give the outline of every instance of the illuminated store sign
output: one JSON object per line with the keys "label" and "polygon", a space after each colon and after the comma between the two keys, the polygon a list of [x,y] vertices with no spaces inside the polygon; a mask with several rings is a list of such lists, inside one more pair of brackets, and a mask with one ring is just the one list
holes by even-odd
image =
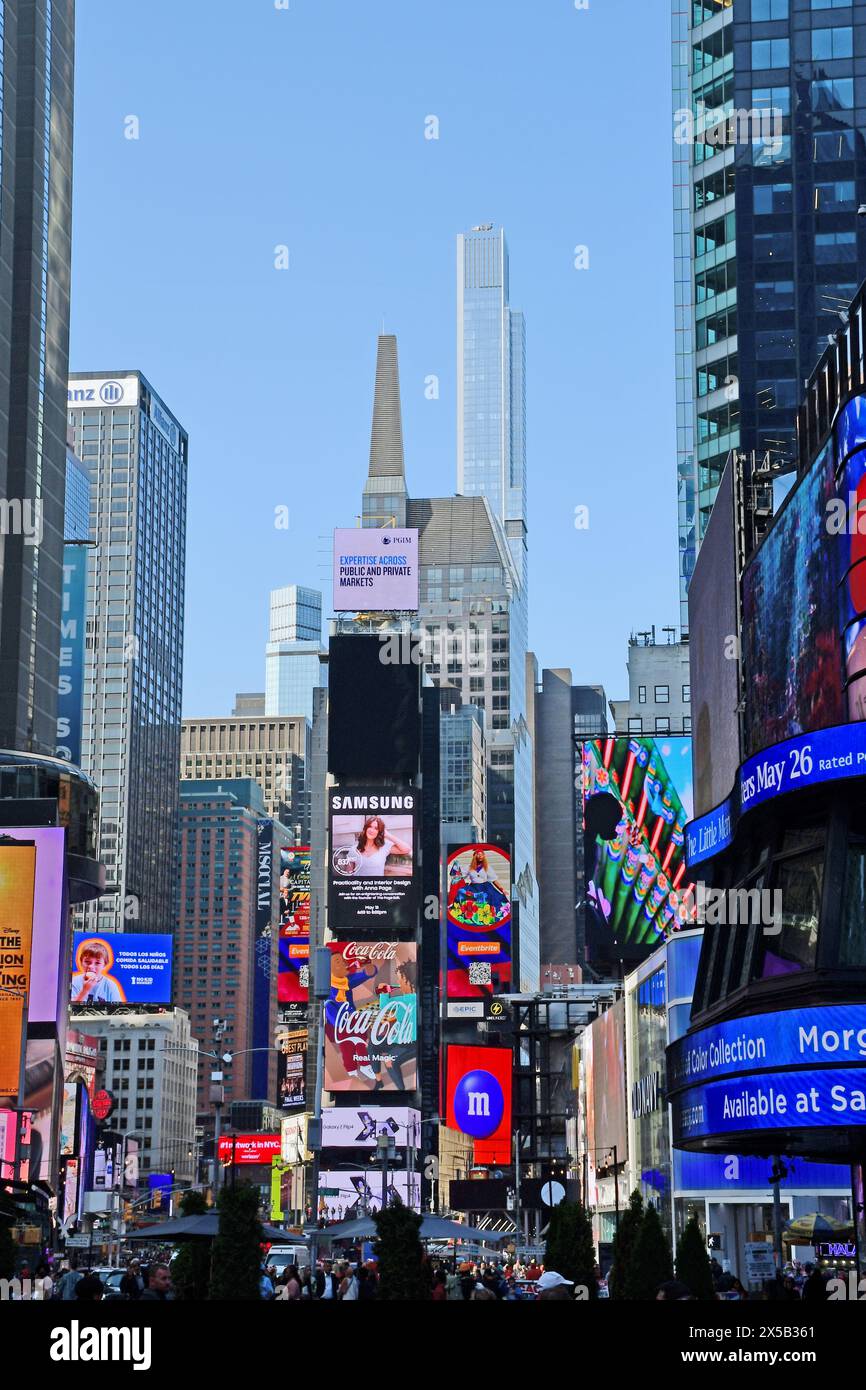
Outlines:
{"label": "illuminated store sign", "polygon": [[756,1131],[866,1126],[866,1071],[813,1069],[805,1071],[744,1076],[718,1081],[681,1091],[671,1101],[674,1144],[685,1143],[700,1137]]}
{"label": "illuminated store sign", "polygon": [[866,721],[817,731],[782,742],[760,752],[741,765],[734,791],[724,803],[686,826],[686,856],[689,867],[720,853],[732,843],[738,816],[760,805],[791,792],[866,774]]}
{"label": "illuminated store sign", "polygon": [[842,1005],[791,1010],[748,1016],[708,1027],[680,1039],[667,1050],[668,1089],[672,1090],[729,1076],[801,1066],[830,1067],[860,1062],[866,1065],[866,1005]]}

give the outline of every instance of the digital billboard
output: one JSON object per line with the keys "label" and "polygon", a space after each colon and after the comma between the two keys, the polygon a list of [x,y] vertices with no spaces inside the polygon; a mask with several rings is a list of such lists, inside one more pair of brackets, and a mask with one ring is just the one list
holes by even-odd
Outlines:
{"label": "digital billboard", "polygon": [[325,1089],[329,1091],[414,1091],[417,1084],[418,1031],[417,984],[417,949],[415,943],[399,943],[392,941],[328,942],[331,953],[331,989],[325,1005]]}
{"label": "digital billboard", "polygon": [[843,644],[845,695],[849,720],[866,720],[866,448],[866,397],[860,396],[848,402],[841,412],[836,427],[837,449],[837,475],[843,502],[844,528],[835,539],[840,549],[839,564],[841,575],[839,591],[841,609],[840,622]]}
{"label": "digital billboard", "polygon": [[331,636],[328,653],[328,768],[337,783],[361,784],[374,782],[385,775],[392,786],[411,783],[418,773],[420,750],[421,665],[413,661],[386,661],[393,634],[355,634]]}
{"label": "digital billboard", "polygon": [[257,823],[257,870],[253,988],[253,1010],[251,1080],[252,1095],[268,1096],[273,991],[272,976],[274,949],[273,908],[274,900],[274,834],[273,821],[261,818]]}
{"label": "digital billboard", "polygon": [[304,1012],[309,996],[310,906],[310,851],[308,847],[281,846],[280,853],[279,923],[277,1002],[282,1006],[291,1006],[287,1012]]}
{"label": "digital billboard", "polygon": [[688,589],[690,685],[694,766],[694,814],[699,816],[722,801],[731,790],[741,758],[739,743],[739,664],[731,647],[739,631],[736,538],[734,515],[733,470],[730,461],[724,471]]}
{"label": "digital billboard", "polygon": [[114,1004],[143,1003],[168,1004],[171,1000],[171,972],[173,937],[168,934],[106,933],[100,935],[76,931],[73,938],[72,970],[69,999],[74,1004]]}
{"label": "digital billboard", "polygon": [[305,1082],[306,1063],[308,1043],[308,1028],[305,1026],[280,1028],[276,1032],[278,1104],[283,1110],[305,1105]]}
{"label": "digital billboard", "polygon": [[828,522],[835,496],[833,448],[828,444],[788,496],[773,525],[744,571],[742,586],[744,690],[745,694],[744,739],[746,757],[786,738],[845,722],[847,711],[843,690],[839,624],[840,547],[848,537],[829,534]]}
{"label": "digital billboard", "polygon": [[247,1135],[222,1135],[219,1141],[218,1156],[220,1161],[227,1165],[236,1164],[241,1165],[264,1164],[270,1165],[273,1158],[280,1158],[281,1139],[279,1134],[249,1134]]}
{"label": "digital billboard", "polygon": [[[389,1168],[386,1175],[372,1166],[365,1170],[349,1171],[337,1169],[319,1171],[318,1215],[332,1222],[354,1219],[365,1213],[371,1215],[398,1201],[414,1210],[420,1210],[420,1175],[415,1171],[412,1175],[412,1192],[410,1197],[409,1176],[404,1168]],[[385,1200],[383,1204],[383,1185]]]}
{"label": "digital billboard", "polygon": [[625,1161],[627,1146],[626,1082],[625,1059],[625,1000],[620,999],[593,1022],[589,1030],[592,1036],[591,1061],[594,1073],[593,1086],[593,1104],[594,1144],[596,1151],[596,1166],[603,1166],[604,1151],[617,1150],[617,1163]]}
{"label": "digital billboard", "polygon": [[419,600],[418,529],[385,528],[335,529],[333,559],[333,607],[335,612],[418,611]]}
{"label": "digital billboard", "polygon": [[508,990],[512,975],[511,858],[499,847],[483,843],[449,848],[447,860],[447,997],[454,1000],[478,998]]}
{"label": "digital billboard", "polygon": [[510,1049],[487,1047],[468,1047],[452,1045],[447,1048],[447,1125],[474,1139],[474,1155],[476,1164],[509,1164],[511,1160],[512,1118],[512,1083],[513,1059]]}
{"label": "digital billboard", "polygon": [[636,735],[595,739],[583,744],[583,768],[587,943],[591,964],[619,959],[640,960],[673,931],[690,925],[695,911],[689,884],[685,880],[684,830],[693,813],[691,740],[687,737],[644,737]]}
{"label": "digital billboard", "polygon": [[322,1110],[322,1147],[327,1148],[375,1148],[378,1135],[385,1134],[392,1138],[397,1148],[409,1146],[418,1149],[420,1141],[420,1111],[411,1108],[378,1106],[366,1109],[346,1108],[331,1108]]}
{"label": "digital billboard", "polygon": [[414,927],[416,914],[415,839],[417,793],[410,788],[388,789],[377,787],[329,790],[330,839],[329,882],[329,925],[332,930],[367,928],[378,930]]}
{"label": "digital billboard", "polygon": [[0,926],[0,1096],[10,1098],[13,1104],[17,1104],[22,1078],[22,1060],[25,1024],[25,1002],[29,991],[35,894],[37,853],[35,844],[12,842],[0,843],[0,904],[3,908]]}
{"label": "digital billboard", "polygon": [[0,845],[13,841],[36,846],[36,870],[27,1015],[29,1024],[42,1023],[65,1026],[67,987],[68,917],[65,886],[65,829],[58,827],[1,827]]}

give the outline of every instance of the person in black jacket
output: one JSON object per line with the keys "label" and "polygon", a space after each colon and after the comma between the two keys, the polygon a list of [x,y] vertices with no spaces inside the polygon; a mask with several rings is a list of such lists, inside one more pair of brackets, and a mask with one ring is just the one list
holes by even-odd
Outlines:
{"label": "person in black jacket", "polygon": [[132,1300],[138,1300],[144,1291],[145,1283],[140,1271],[140,1265],[138,1259],[133,1259],[129,1264],[120,1284],[120,1292],[122,1297]]}
{"label": "person in black jacket", "polygon": [[803,1301],[827,1301],[828,1295],[825,1280],[820,1270],[808,1262],[803,1268],[807,1276],[801,1293]]}

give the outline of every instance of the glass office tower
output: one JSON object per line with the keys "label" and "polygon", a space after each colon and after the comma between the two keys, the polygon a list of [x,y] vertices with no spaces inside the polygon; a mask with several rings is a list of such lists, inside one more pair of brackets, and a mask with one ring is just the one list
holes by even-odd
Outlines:
{"label": "glass office tower", "polygon": [[521,973],[530,982],[538,980],[538,897],[535,862],[533,750],[527,717],[528,590],[525,386],[525,326],[523,314],[509,306],[509,253],[503,229],[485,224],[457,237],[458,356],[457,361],[457,492],[464,497],[485,497],[497,529],[502,529],[511,563],[503,577],[508,594],[507,674],[508,707],[494,695],[487,742],[488,770],[488,832],[513,843],[516,881],[520,901]]}
{"label": "glass office tower", "polygon": [[[866,273],[866,220],[857,213],[866,198],[866,153],[862,133],[866,115],[866,0],[673,0],[675,143],[679,522],[682,601],[730,449],[755,452],[783,469],[795,460],[795,409],[801,383],[810,375],[829,337],[842,327],[846,306]],[[689,488],[697,498],[692,525]],[[683,109],[692,111],[692,128],[682,118]]]}
{"label": "glass office tower", "polygon": [[86,930],[169,931],[174,921],[177,855],[188,436],[140,372],[112,377],[76,373],[69,382],[69,420],[74,450],[91,475],[91,552],[88,582],[82,765],[100,791],[100,858],[106,867],[107,895],[86,907]]}
{"label": "glass office tower", "polygon": [[51,755],[55,752],[63,569],[64,483],[66,464],[65,392],[68,361],[72,161],[74,0],[18,0],[0,6],[0,477],[0,748]]}
{"label": "glass office tower", "polygon": [[269,637],[266,649],[266,679],[265,712],[268,716],[302,715],[312,723],[313,691],[322,684],[326,670],[320,658],[325,652],[321,637],[322,613],[322,596],[320,591],[292,585],[271,591]]}

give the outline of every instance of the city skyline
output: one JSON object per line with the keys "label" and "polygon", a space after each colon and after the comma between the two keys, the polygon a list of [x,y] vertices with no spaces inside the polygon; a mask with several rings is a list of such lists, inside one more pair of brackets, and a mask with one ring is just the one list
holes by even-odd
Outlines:
{"label": "city skyline", "polygon": [[[387,2],[371,16],[347,15],[337,31],[306,7],[254,13],[238,31],[227,26],[228,5],[212,5],[208,29],[156,0],[151,33],[168,35],[178,56],[194,43],[204,65],[223,71],[237,43],[259,72],[253,89],[242,62],[233,78],[249,96],[226,121],[197,70],[184,69],[183,92],[152,91],[147,46],[131,40],[132,15],[97,2],[79,13],[72,367],[91,371],[107,360],[135,362],[183,415],[190,434],[189,552],[203,557],[188,574],[184,713],[192,718],[230,709],[236,688],[259,689],[270,589],[299,583],[328,593],[329,531],[355,522],[357,478],[369,446],[369,386],[382,319],[400,341],[406,458],[416,495],[448,496],[456,489],[457,449],[455,253],[457,235],[486,220],[505,227],[511,251],[511,300],[527,314],[529,525],[533,582],[529,640],[542,665],[570,664],[577,682],[603,683],[612,696],[625,689],[629,628],[675,621],[677,598],[671,266],[669,96],[649,72],[669,62],[665,33],[647,17],[629,18],[634,61],[620,119],[657,127],[643,168],[601,200],[585,192],[601,186],[606,162],[604,99],[596,71],[609,45],[622,39],[625,4],[537,15],[515,5],[441,6],[433,25]],[[637,337],[663,346],[640,355],[633,379],[634,441],[611,431],[621,373],[617,320],[634,314]],[[597,614],[600,579],[610,597],[632,583],[620,564],[623,551],[644,547],[653,560],[641,577],[641,612],[609,618],[589,647],[579,638]],[[526,57],[530,91],[548,111],[526,124],[526,91],[506,89],[479,73],[468,49],[490,35],[500,64]],[[627,284],[635,199],[654,213],[641,217],[642,252],[659,262],[660,276],[635,299]],[[118,245],[139,287],[134,315],[116,317],[104,258]],[[333,87],[323,108],[307,70],[327,42]],[[418,30],[424,32],[426,79],[420,91],[410,60]],[[226,160],[237,183],[227,209],[219,169]],[[575,270],[575,246],[589,246],[590,270]],[[183,318],[183,332],[166,339],[165,314]],[[289,271],[274,270],[275,246],[288,247]],[[588,90],[577,109],[570,92],[575,74]],[[231,571],[203,559],[223,551],[233,555]],[[590,507],[590,529],[575,529],[577,506]],[[290,508],[289,530],[273,526],[278,506]],[[598,459],[615,454],[618,487]],[[128,115],[139,118],[138,140],[125,138]],[[430,114],[439,119],[438,140],[424,139]],[[97,193],[106,176],[113,180],[110,206]],[[204,111],[205,132],[189,125],[193,110]],[[182,180],[188,192],[176,209],[172,189]],[[394,175],[385,187],[376,171],[383,163]],[[411,228],[399,214],[403,204],[413,206]],[[554,79],[541,86],[542,56]],[[454,48],[465,27],[468,52]]]}

